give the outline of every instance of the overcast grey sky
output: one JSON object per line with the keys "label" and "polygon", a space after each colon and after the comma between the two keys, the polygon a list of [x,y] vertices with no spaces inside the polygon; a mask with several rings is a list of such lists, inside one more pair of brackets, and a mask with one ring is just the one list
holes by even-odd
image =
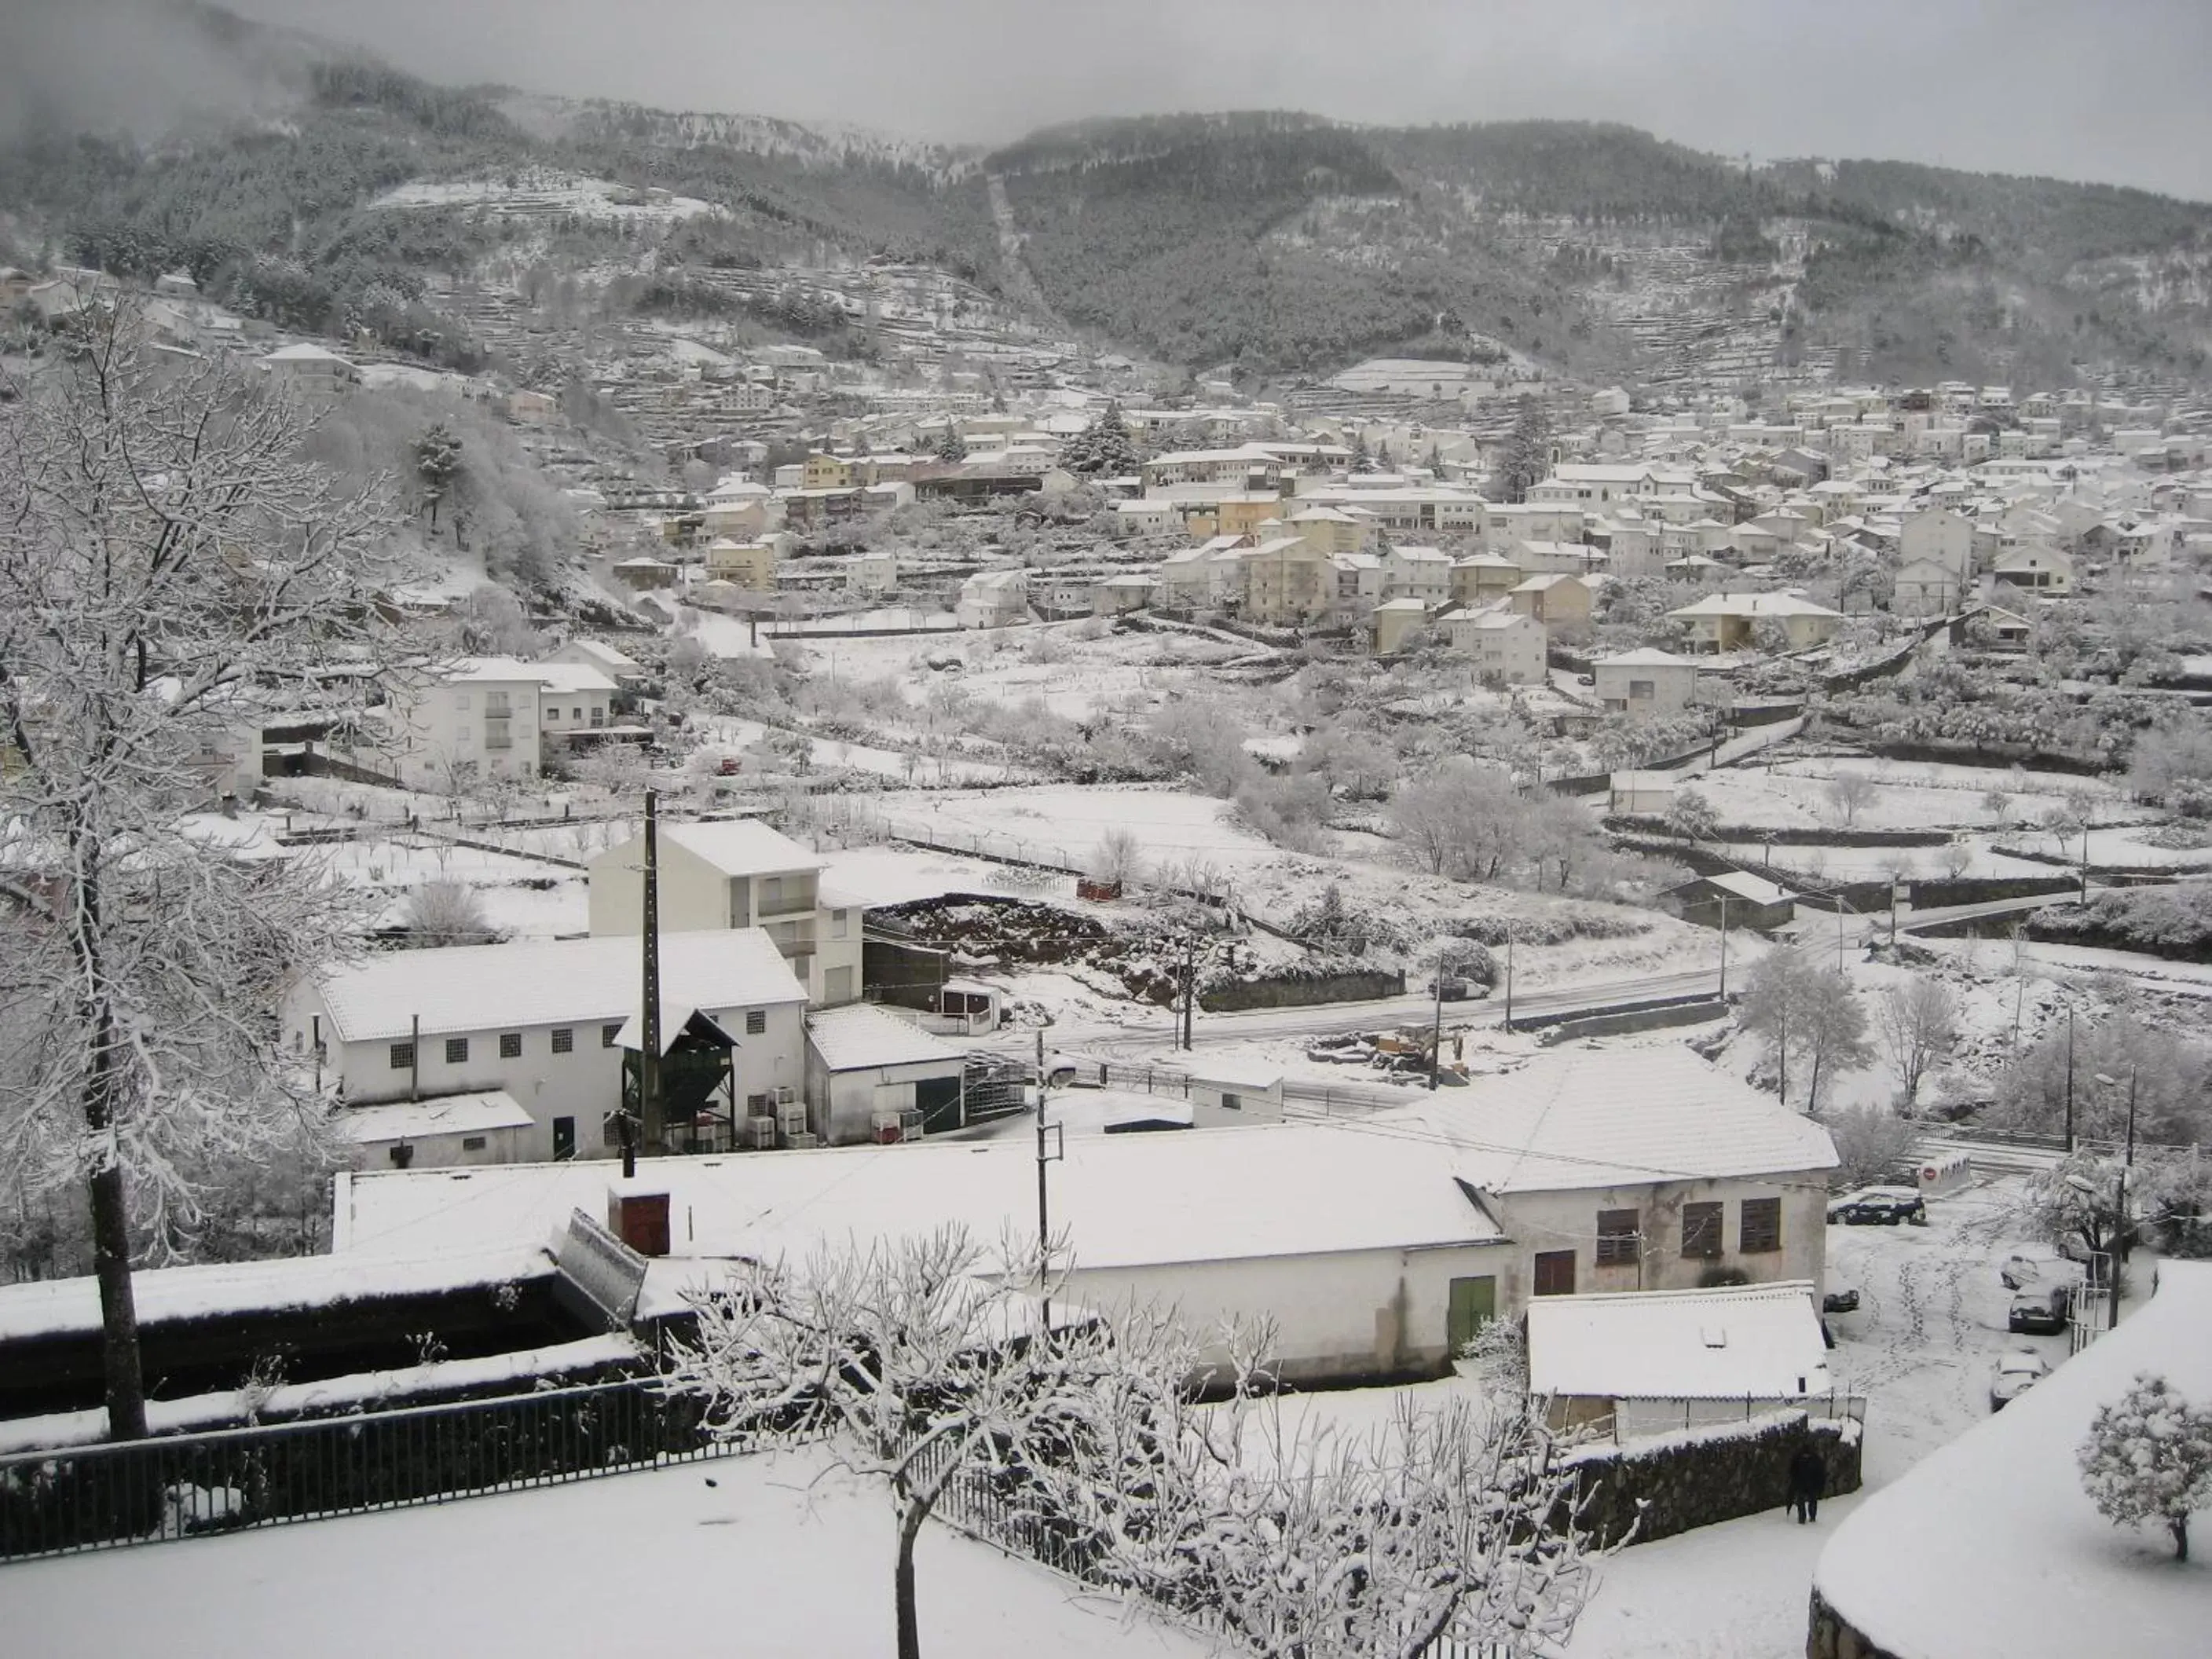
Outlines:
{"label": "overcast grey sky", "polygon": [[406,68],[444,80],[492,79],[557,92],[866,125],[920,137],[988,142],[1085,115],[1292,106],[1348,119],[1396,124],[1540,117],[1616,119],[1720,154],[1869,155],[2125,183],[2212,200],[2212,0],[228,0],[235,10],[368,44]]}

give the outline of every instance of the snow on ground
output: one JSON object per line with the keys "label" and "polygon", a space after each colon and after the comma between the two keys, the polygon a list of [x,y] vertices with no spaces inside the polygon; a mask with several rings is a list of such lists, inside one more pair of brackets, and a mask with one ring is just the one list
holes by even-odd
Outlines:
{"label": "snow on ground", "polygon": [[371,841],[337,843],[305,850],[323,862],[335,878],[383,900],[384,908],[374,926],[399,926],[404,921],[408,898],[416,888],[432,882],[453,881],[477,890],[491,927],[517,936],[543,938],[588,930],[588,886],[581,872],[565,871],[537,860],[456,844],[434,836],[401,834]]}
{"label": "snow on ground", "polygon": [[[1558,915],[1561,901],[1553,896],[1443,881],[1370,858],[1313,856],[1285,853],[1235,823],[1226,802],[1173,788],[1067,786],[877,797],[873,803],[893,832],[1017,858],[1087,866],[1109,831],[1127,829],[1137,837],[1146,875],[1188,882],[1194,866],[1206,879],[1224,884],[1232,902],[1274,926],[1284,926],[1334,883],[1348,905],[1399,921],[1495,914],[1537,922]],[[1524,991],[1717,966],[1718,946],[1713,932],[1653,911],[1583,905],[1627,921],[1639,931],[1626,938],[1579,939],[1516,951],[1516,985]],[[1346,846],[1364,850],[1385,846],[1371,837],[1346,836]],[[1730,949],[1747,961],[1757,947],[1739,940]]]}
{"label": "snow on ground", "polygon": [[[2031,972],[2038,967],[2068,975],[2121,974],[2140,983],[2191,995],[2212,995],[2212,964],[2173,961],[2128,951],[2039,941],[2027,945],[2024,956]],[[1974,961],[1986,961],[1993,952],[2001,952],[2008,963],[2014,948],[2009,943],[1959,939],[1929,939],[1923,942],[1933,947],[1956,951]]]}
{"label": "snow on ground", "polygon": [[[1159,709],[1172,697],[1201,689],[1210,699],[1235,698],[1237,692],[1206,673],[1211,666],[1261,649],[1181,632],[1097,633],[1096,623],[1080,623],[1015,630],[969,631],[954,640],[930,637],[822,641],[808,647],[819,664],[827,664],[834,645],[836,672],[853,678],[892,679],[910,700],[919,701],[934,684],[955,685],[969,696],[1012,708],[1037,698],[1053,714],[1083,721],[1110,710],[1137,719]],[[955,653],[962,667],[957,672],[930,671],[924,659],[940,660]]]}
{"label": "snow on ground", "polygon": [[[812,634],[876,630],[924,630],[933,633],[954,632],[960,629],[957,615],[952,611],[893,605],[855,612],[841,612],[817,618],[787,619],[762,623],[762,637],[803,638]],[[839,640],[815,641],[811,648],[825,653],[858,642]],[[938,642],[924,639],[917,642],[921,650],[936,649]]]}
{"label": "snow on ground", "polygon": [[436,181],[418,179],[392,188],[369,204],[371,208],[404,209],[483,208],[495,214],[535,217],[564,216],[598,219],[672,220],[723,211],[705,200],[672,195],[647,196],[635,189],[583,175],[532,168],[511,183],[503,179]]}
{"label": "snow on ground", "polygon": [[712,656],[720,659],[767,659],[772,655],[764,632],[757,638],[750,624],[744,619],[686,606],[679,608],[680,623],[672,630],[677,636],[692,638]]}
{"label": "snow on ground", "polygon": [[[1693,786],[1727,825],[1828,828],[1842,823],[1827,794],[1832,781],[1847,775],[1869,778],[1878,791],[1851,820],[1856,829],[1991,828],[2033,821],[2062,802],[2068,793],[2084,789],[2096,799],[2100,817],[2155,816],[2131,805],[2107,782],[2068,775],[2005,770],[1858,757],[1803,757],[1776,760],[1771,766],[1734,767],[1698,775]],[[2002,814],[1991,811],[1982,799],[1994,790],[2005,799]]]}
{"label": "snow on ground", "polygon": [[[823,769],[860,771],[921,787],[960,786],[994,782],[1015,775],[1009,767],[960,757],[945,757],[892,750],[830,738],[817,737],[807,739],[812,765]],[[771,728],[758,721],[732,717],[695,715],[692,724],[710,742],[740,752],[752,750],[764,740]]]}
{"label": "snow on ground", "polygon": [[[893,1516],[886,1498],[830,1467],[819,1451],[705,1461],[512,1494],[9,1566],[5,1575],[10,1648],[34,1655],[162,1654],[170,1659],[279,1652],[322,1659],[428,1650],[533,1656],[742,1652],[749,1659],[883,1655],[893,1651]],[[918,1603],[923,1651],[970,1659],[1154,1656],[1200,1659],[1210,1645],[1032,1565],[933,1525],[918,1545]],[[642,1570],[625,1586],[619,1576],[575,1571],[610,1542]]]}
{"label": "snow on ground", "polygon": [[1800,1526],[1783,1510],[1778,1492],[1774,1510],[1632,1547],[1609,1558],[1600,1569],[1599,1587],[1568,1646],[1571,1659],[1799,1659],[1804,1654],[1809,1591],[1814,1564],[1838,1522],[1857,1506],[1858,1496],[1823,1501],[1817,1523]]}

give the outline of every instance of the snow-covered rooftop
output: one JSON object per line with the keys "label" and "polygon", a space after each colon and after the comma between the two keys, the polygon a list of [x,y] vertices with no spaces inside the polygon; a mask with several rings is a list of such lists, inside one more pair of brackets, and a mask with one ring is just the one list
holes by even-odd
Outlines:
{"label": "snow-covered rooftop", "polygon": [[807,1023],[809,1041],[828,1069],[834,1073],[938,1063],[959,1065],[963,1052],[918,1027],[869,1003],[857,1003],[812,1013]]}
{"label": "snow-covered rooftop", "polygon": [[533,1121],[527,1110],[503,1090],[444,1096],[428,1099],[346,1108],[336,1117],[342,1132],[356,1144],[369,1146],[444,1134],[471,1134],[529,1127]]}
{"label": "snow-covered rooftop", "polygon": [[823,869],[828,861],[758,819],[743,818],[710,823],[664,823],[659,829],[659,836],[704,861],[724,876],[739,876]]}
{"label": "snow-covered rooftop", "polygon": [[1377,1114],[1365,1121],[1382,1128],[1426,1133],[1464,1152],[1462,1170],[1482,1190],[1506,1193],[1826,1170],[1837,1161],[1826,1131],[1677,1045],[1645,1048],[1587,1050],[1540,1057],[1516,1071],[1474,1079],[1468,1087]]}
{"label": "snow-covered rooftop", "polygon": [[[637,1009],[641,945],[634,937],[610,936],[392,951],[333,970],[317,981],[337,1039],[347,1042],[405,1039],[416,1029],[424,1036],[623,1020]],[[807,994],[766,932],[750,928],[670,933],[661,939],[661,980],[665,1000],[708,1010],[752,1007],[804,1001]]]}
{"label": "snow-covered rooftop", "polygon": [[1529,1391],[1538,1396],[1589,1396],[1616,1399],[1791,1398],[1829,1391],[1826,1350],[1808,1282],[1784,1282],[1712,1289],[1534,1297],[1528,1308]]}
{"label": "snow-covered rooftop", "polygon": [[[496,1285],[551,1271],[541,1237],[498,1240],[488,1245],[392,1252],[377,1260],[321,1255],[142,1269],[132,1279],[141,1326],[220,1316],[315,1308],[368,1298],[426,1295],[480,1285]],[[0,1341],[94,1333],[102,1327],[97,1283],[88,1276],[0,1285]]]}
{"label": "snow-covered rooftop", "polygon": [[2099,1406],[2118,1400],[2139,1372],[2160,1374],[2192,1403],[2212,1401],[2212,1264],[2170,1261],[2158,1266],[2158,1289],[2148,1303],[1996,1414],[1927,1458],[1902,1480],[1869,1496],[1841,1526],[1819,1560],[1814,1586],[1827,1605],[1864,1637],[1892,1652],[1955,1659],[2013,1659],[2023,1654],[2126,1655],[2130,1659],[2202,1659],[2212,1629],[2212,1562],[2177,1563],[2162,1530],[2118,1528],[2100,1517],[2082,1487],[2074,1456]]}
{"label": "snow-covered rooftop", "polygon": [[[1455,1159],[1425,1140],[1313,1123],[1071,1139],[1050,1176],[1053,1226],[1067,1230],[1076,1266],[1095,1268],[1486,1243],[1501,1240],[1497,1226],[1455,1179]],[[917,1235],[957,1223],[985,1241],[1035,1224],[1034,1146],[1020,1137],[1002,1142],[945,1142],[656,1160],[652,1173],[668,1185],[684,1254],[702,1257],[801,1258],[821,1248]],[[410,1254],[543,1237],[574,1209],[603,1209],[611,1167],[568,1163],[443,1170],[374,1171],[339,1176],[334,1239],[341,1254]]]}

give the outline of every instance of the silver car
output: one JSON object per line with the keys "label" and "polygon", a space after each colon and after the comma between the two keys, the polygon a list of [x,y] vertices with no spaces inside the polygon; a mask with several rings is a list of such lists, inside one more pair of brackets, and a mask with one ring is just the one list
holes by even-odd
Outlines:
{"label": "silver car", "polygon": [[2051,1372],[2049,1362],[2039,1352],[2027,1349],[2008,1351],[1999,1357],[1994,1367],[1990,1389],[1991,1410],[2000,1410]]}

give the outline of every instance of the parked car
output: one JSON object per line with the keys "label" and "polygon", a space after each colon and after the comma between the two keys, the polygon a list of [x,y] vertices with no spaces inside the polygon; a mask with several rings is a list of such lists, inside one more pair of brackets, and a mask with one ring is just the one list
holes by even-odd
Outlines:
{"label": "parked car", "polygon": [[2083,1276],[2080,1264],[2067,1258],[2045,1256],[2022,1252],[2009,1256],[2000,1268],[2000,1279],[2008,1290],[2018,1291],[2039,1284],[2078,1284]]}
{"label": "parked car", "polygon": [[1837,1313],[1857,1310],[1860,1305],[1860,1292],[1857,1287],[1839,1283],[1832,1285],[1824,1292],[1822,1306],[1823,1313]]}
{"label": "parked car", "polygon": [[1486,996],[1488,988],[1463,976],[1447,974],[1442,977],[1440,992],[1437,979],[1433,975],[1422,988],[1425,993],[1445,1001],[1459,1001]]}
{"label": "parked car", "polygon": [[1993,1370],[1990,1389],[1991,1410],[1999,1410],[2050,1373],[2050,1364],[2042,1355],[2030,1349],[2010,1350],[1999,1357]]}
{"label": "parked car", "polygon": [[2017,1291],[2011,1302],[2007,1328],[2013,1333],[2057,1334],[2067,1328],[2072,1292],[2068,1285],[2038,1283]]}
{"label": "parked car", "polygon": [[1900,1187],[1875,1187],[1863,1188],[1830,1200],[1827,1219],[1846,1224],[1925,1224],[1927,1218],[1924,1200],[1916,1189]]}

